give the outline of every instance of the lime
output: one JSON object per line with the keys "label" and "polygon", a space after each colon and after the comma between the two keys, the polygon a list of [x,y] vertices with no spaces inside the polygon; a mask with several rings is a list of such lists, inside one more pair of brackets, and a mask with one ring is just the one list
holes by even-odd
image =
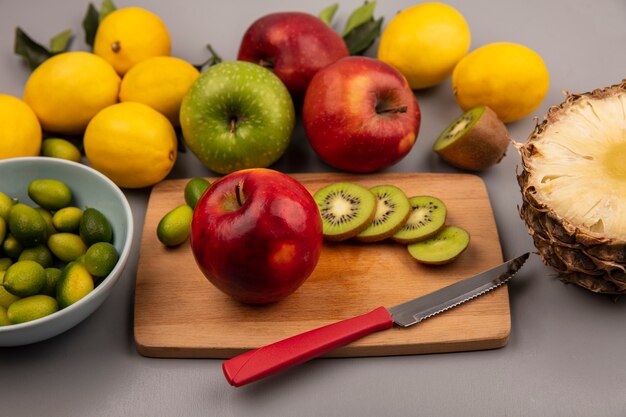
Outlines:
{"label": "lime", "polygon": [[45,268],[52,266],[54,261],[53,256],[50,250],[46,245],[42,244],[29,248],[24,249],[20,254],[17,261],[31,260],[37,262]]}
{"label": "lime", "polygon": [[33,295],[16,301],[9,306],[7,313],[9,319],[11,323],[16,324],[30,321],[44,317],[58,311],[58,302],[53,298],[46,295]]}
{"label": "lime", "polygon": [[70,262],[75,260],[86,252],[87,247],[83,240],[78,235],[71,233],[57,233],[48,238],[48,247],[57,258],[64,262]]}
{"label": "lime", "polygon": [[0,218],[0,244],[3,242],[7,234],[7,224],[5,219],[1,217]]}
{"label": "lime", "polygon": [[16,200],[12,199],[8,196],[2,192],[0,192],[0,215],[3,219],[8,221],[9,215],[9,213],[14,204],[16,204]]}
{"label": "lime", "polygon": [[182,204],[169,212],[161,219],[157,227],[157,238],[166,246],[176,246],[184,242],[190,236],[190,229],[193,213],[193,209],[186,204]]}
{"label": "lime", "polygon": [[5,307],[1,306],[0,307],[0,326],[5,326],[10,325],[12,324],[10,320],[8,319],[7,310]]}
{"label": "lime", "polygon": [[83,263],[90,274],[96,277],[106,277],[114,268],[119,258],[119,255],[116,249],[112,244],[105,242],[98,242],[89,247],[85,255],[82,263]]}
{"label": "lime", "polygon": [[82,218],[83,213],[81,209],[77,207],[65,207],[57,211],[52,217],[52,223],[55,229],[61,232],[78,232],[80,222]]}
{"label": "lime", "polygon": [[28,195],[33,201],[42,207],[51,210],[57,210],[69,205],[72,198],[72,192],[66,184],[60,181],[52,179],[39,179],[31,182],[28,187]]}
{"label": "lime", "polygon": [[73,144],[69,141],[59,138],[48,138],[43,141],[42,146],[42,155],[44,156],[68,160],[80,163],[82,160],[82,156],[80,150]]}
{"label": "lime", "polygon": [[43,217],[33,208],[21,203],[14,205],[9,214],[9,219],[8,224],[11,235],[21,243],[25,247],[35,246],[46,241],[48,227]]}
{"label": "lime", "polygon": [[8,268],[13,262],[14,261],[10,258],[6,257],[2,258],[0,258],[0,271],[6,271]]}
{"label": "lime", "polygon": [[19,256],[23,249],[23,247],[12,234],[7,235],[7,236],[2,244],[2,248],[7,256],[12,259],[16,260]]}
{"label": "lime", "polygon": [[100,242],[112,242],[112,228],[110,223],[106,217],[99,211],[93,208],[87,208],[83,213],[79,226],[79,232],[80,236],[87,245],[90,246],[95,243]]}
{"label": "lime", "polygon": [[55,296],[56,292],[56,287],[59,280],[62,275],[62,270],[57,268],[51,267],[45,269],[46,279],[46,283],[41,292],[42,293],[48,295]]}
{"label": "lime", "polygon": [[[0,285],[0,306],[7,308],[14,302],[21,298],[16,295],[12,294],[5,289],[3,285]],[[2,284],[4,279],[5,271],[0,271],[0,284]]]}
{"label": "lime", "polygon": [[78,301],[92,291],[94,287],[93,279],[83,264],[72,262],[66,266],[60,279],[57,285],[56,297],[61,308],[64,308]]}
{"label": "lime", "polygon": [[47,226],[47,235],[48,237],[57,232],[53,225],[52,219],[52,215],[50,211],[41,207],[35,207],[35,209],[43,218],[46,222]]}
{"label": "lime", "polygon": [[199,199],[210,186],[210,182],[209,182],[203,178],[192,178],[186,185],[184,191],[184,197],[187,204],[193,209],[194,209]]}
{"label": "lime", "polygon": [[3,286],[9,292],[17,296],[22,297],[33,295],[39,293],[44,286],[46,281],[45,272],[44,268],[38,262],[28,260],[19,261],[11,265],[5,272]]}

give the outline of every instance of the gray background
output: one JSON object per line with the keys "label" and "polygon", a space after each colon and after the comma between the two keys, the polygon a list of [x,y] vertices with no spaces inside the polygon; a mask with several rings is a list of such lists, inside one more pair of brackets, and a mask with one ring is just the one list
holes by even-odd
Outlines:
{"label": "gray background", "polygon": [[[127,191],[136,223],[135,248],[124,274],[109,299],[92,316],[65,334],[44,342],[17,348],[0,348],[0,416],[118,416],[209,416],[294,416],[394,415],[455,416],[626,416],[626,324],[626,303],[562,284],[535,256],[510,288],[512,332],[508,346],[499,350],[400,357],[336,359],[318,359],[262,382],[240,389],[232,388],[223,380],[220,360],[171,360],[144,358],[137,354],[133,340],[133,297],[139,242],[149,190]],[[512,41],[527,45],[543,56],[551,74],[550,92],[534,116],[542,117],[549,106],[563,101],[562,90],[581,92],[619,82],[625,74],[626,4],[623,0],[523,1],[450,1],[467,19],[472,31],[472,49],[493,41]],[[235,58],[241,35],[254,19],[272,11],[298,10],[316,13],[330,2],[304,1],[215,1],[185,0],[156,2],[116,0],[118,6],[142,5],[161,16],[171,32],[174,55],[198,64],[206,58],[205,44],[211,42],[226,60]],[[12,52],[14,28],[17,24],[42,43],[69,26],[79,34],[71,49],[85,49],[80,26],[87,0],[40,1],[0,1],[0,92],[20,96],[29,72]],[[481,175],[489,190],[505,257],[511,257],[534,248],[516,209],[521,200],[514,173],[520,160],[512,146],[502,163]],[[450,121],[461,113],[453,98],[449,80],[434,88],[416,93],[424,116],[417,144],[405,159],[387,171],[426,172],[457,172],[440,161],[430,150],[433,140]],[[291,149],[273,168],[289,173],[331,170],[314,156],[305,139],[302,126],[298,125]],[[189,153],[181,155],[170,178],[213,175]],[[531,116],[509,125],[511,137],[523,142],[536,124]],[[376,13],[389,19],[399,10],[414,4],[410,1],[380,1]],[[349,12],[362,0],[343,0],[337,18],[341,27]],[[162,308],[175,308],[164,300]]]}

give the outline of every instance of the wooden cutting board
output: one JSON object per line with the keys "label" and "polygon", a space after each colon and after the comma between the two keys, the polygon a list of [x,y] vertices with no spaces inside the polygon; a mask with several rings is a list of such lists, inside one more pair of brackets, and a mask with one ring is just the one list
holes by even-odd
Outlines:
{"label": "wooden cutting board", "polygon": [[[304,331],[367,312],[382,305],[388,307],[435,290],[499,264],[503,261],[496,225],[485,185],[478,176],[466,174],[390,174],[361,175],[323,173],[292,175],[313,193],[321,187],[337,181],[352,181],[368,187],[381,184],[393,184],[404,190],[407,195],[432,195],[444,200],[448,209],[448,223],[465,228],[472,235],[469,247],[455,262],[444,266],[424,266],[412,260],[405,246],[391,242],[364,244],[355,242],[325,243],[318,265],[307,281],[294,293],[280,302],[265,306],[251,306],[240,304],[220,292],[207,281],[196,265],[188,241],[174,249],[166,249],[156,238],[156,227],[163,215],[184,201],[183,190],[188,180],[167,180],[154,187],[149,200],[141,242],[136,283],[134,325],[135,340],[139,354],[155,357],[227,358]],[[374,334],[331,352],[327,356],[349,357],[415,354],[497,348],[506,345],[510,332],[510,312],[507,287],[504,286],[481,297],[409,328],[395,328]]]}

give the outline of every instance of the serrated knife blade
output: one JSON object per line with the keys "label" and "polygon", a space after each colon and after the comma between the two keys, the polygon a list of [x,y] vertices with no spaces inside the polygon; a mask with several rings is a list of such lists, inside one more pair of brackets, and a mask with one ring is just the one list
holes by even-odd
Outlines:
{"label": "serrated knife blade", "polygon": [[391,328],[394,323],[402,327],[407,327],[464,303],[490,291],[509,281],[518,271],[529,257],[528,252],[493,268],[428,294],[389,308],[380,307],[365,314],[324,326],[242,354],[223,362],[223,372],[228,382],[235,386],[242,386],[319,356],[337,347],[345,345],[374,332]]}

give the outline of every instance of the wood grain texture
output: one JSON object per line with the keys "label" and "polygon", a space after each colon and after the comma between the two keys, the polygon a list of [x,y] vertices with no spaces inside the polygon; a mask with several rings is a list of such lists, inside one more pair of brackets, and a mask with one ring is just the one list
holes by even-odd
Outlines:
{"label": "wood grain texture", "polygon": [[[433,291],[497,265],[503,261],[496,225],[485,185],[478,176],[466,174],[395,173],[368,175],[321,173],[292,175],[313,193],[321,187],[337,181],[352,181],[368,187],[383,184],[393,184],[404,190],[407,195],[432,195],[444,200],[448,209],[448,223],[465,228],[472,235],[469,247],[454,263],[442,266],[424,266],[412,260],[405,246],[391,242],[368,244],[353,242],[325,243],[319,263],[311,276],[294,294],[275,304],[264,306],[247,306],[234,301],[211,285],[196,265],[188,241],[174,249],[165,248],[156,238],[156,227],[163,215],[184,201],[183,190],[187,180],[167,180],[154,187],[148,203],[139,256],[135,295],[134,331],[137,349],[141,355],[156,357],[228,358],[304,331],[367,312],[379,306],[390,306]],[[397,355],[489,349],[505,346],[510,333],[510,312],[507,286],[503,287],[409,328],[395,328],[374,334],[327,354],[338,357]]]}

